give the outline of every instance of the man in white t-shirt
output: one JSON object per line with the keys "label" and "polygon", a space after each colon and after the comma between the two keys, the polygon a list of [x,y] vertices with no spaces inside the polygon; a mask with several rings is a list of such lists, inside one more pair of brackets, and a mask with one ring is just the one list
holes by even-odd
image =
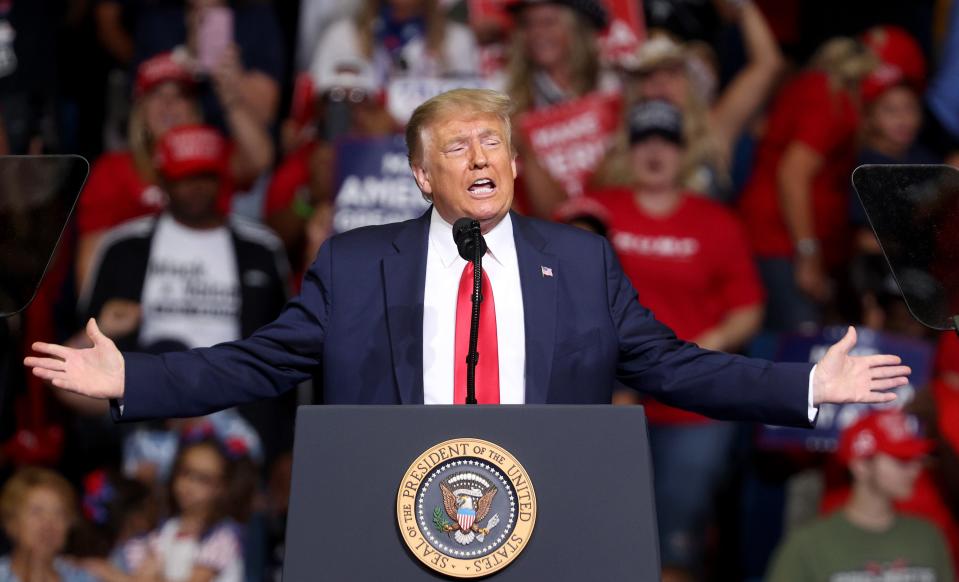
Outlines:
{"label": "man in white t-shirt", "polygon": [[[156,166],[162,188],[170,198],[164,213],[128,222],[106,233],[80,302],[81,314],[105,321],[104,331],[119,343],[132,349],[155,352],[214,345],[247,336],[276,317],[287,298],[288,268],[281,242],[265,227],[226,217],[225,211],[232,189],[228,166],[230,144],[213,128],[205,126],[185,126],[168,131],[157,145]],[[277,404],[282,410],[249,407],[242,411],[267,440],[265,454],[269,460],[292,443],[293,395],[289,402]],[[272,438],[289,432],[285,438]]]}

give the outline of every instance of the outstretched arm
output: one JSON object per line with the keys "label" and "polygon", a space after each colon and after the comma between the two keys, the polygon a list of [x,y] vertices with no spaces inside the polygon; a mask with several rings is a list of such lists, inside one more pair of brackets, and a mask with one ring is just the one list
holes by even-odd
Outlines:
{"label": "outstretched arm", "polygon": [[278,395],[309,378],[321,360],[330,307],[329,286],[331,250],[327,243],[307,273],[300,296],[287,303],[279,317],[248,338],[211,347],[157,355],[130,353],[121,354],[111,340],[103,335],[92,319],[86,328],[94,347],[83,349],[75,349],[53,344],[37,343],[33,348],[41,355],[26,358],[24,363],[39,377],[49,381],[56,387],[89,396],[123,400],[122,420],[198,416],[228,407]]}
{"label": "outstretched arm", "polygon": [[[610,314],[618,331],[620,351],[617,372],[618,379],[634,389],[645,392],[668,404],[722,419],[756,421],[773,424],[809,426],[808,411],[811,363],[777,363],[705,350],[679,339],[638,302],[636,293],[622,271],[608,244],[604,241]],[[884,355],[859,357],[848,355],[855,342],[855,334],[854,329],[828,350],[812,376],[812,404],[855,402],[869,403],[888,402],[896,397],[885,391],[908,383],[909,368],[901,365],[898,356]]]}

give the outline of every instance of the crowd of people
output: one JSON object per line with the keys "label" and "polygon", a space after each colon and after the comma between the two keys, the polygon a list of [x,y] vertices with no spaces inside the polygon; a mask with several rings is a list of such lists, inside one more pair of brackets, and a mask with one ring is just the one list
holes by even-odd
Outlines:
{"label": "crowd of people", "polygon": [[[959,351],[959,340],[914,323],[849,179],[857,164],[959,164],[959,91],[959,3],[856,3],[841,9],[794,1],[566,0],[174,0],[0,1],[0,154],[83,153],[92,169],[43,284],[29,309],[0,323],[0,520],[0,580],[181,580],[226,581],[280,579],[295,407],[324,401],[322,385],[312,381],[277,399],[193,419],[116,425],[106,403],[50,389],[18,365],[32,340],[85,346],[83,326],[90,317],[123,349],[155,353],[206,346],[244,337],[275,318],[323,244],[335,232],[346,140],[384,140],[403,133],[402,86],[435,92],[460,85],[501,90],[513,100],[512,146],[518,158],[515,211],[589,230],[608,238],[642,303],[681,338],[711,349],[769,357],[783,338],[849,322],[924,349],[929,385],[913,387],[904,410],[862,410],[838,424],[843,436],[825,451],[762,448],[754,426],[715,421],[620,389],[613,403],[646,406],[664,580],[954,580],[959,557]],[[558,159],[538,131],[550,118],[577,128],[577,115],[610,120],[608,131],[581,136],[602,144],[597,155]],[[643,16],[634,47],[614,55],[605,31],[628,3]]]}

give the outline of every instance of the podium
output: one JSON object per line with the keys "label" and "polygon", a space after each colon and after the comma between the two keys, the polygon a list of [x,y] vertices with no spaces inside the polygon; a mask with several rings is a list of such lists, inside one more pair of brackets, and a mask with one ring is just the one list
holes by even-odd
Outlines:
{"label": "podium", "polygon": [[469,577],[500,581],[558,580],[659,580],[660,568],[646,423],[642,407],[558,405],[493,406],[304,406],[298,412],[283,581],[287,582],[447,580]]}

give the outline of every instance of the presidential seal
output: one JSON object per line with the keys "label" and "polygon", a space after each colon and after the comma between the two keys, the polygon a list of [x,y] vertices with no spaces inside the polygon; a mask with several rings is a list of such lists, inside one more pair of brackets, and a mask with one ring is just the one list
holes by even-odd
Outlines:
{"label": "presidential seal", "polygon": [[456,578],[473,578],[487,575],[506,567],[521,553],[528,543],[536,520],[536,500],[533,486],[524,468],[511,454],[498,445],[480,439],[464,438],[443,442],[428,449],[410,465],[401,482],[397,497],[396,511],[399,528],[404,541],[414,556],[431,569]]}

